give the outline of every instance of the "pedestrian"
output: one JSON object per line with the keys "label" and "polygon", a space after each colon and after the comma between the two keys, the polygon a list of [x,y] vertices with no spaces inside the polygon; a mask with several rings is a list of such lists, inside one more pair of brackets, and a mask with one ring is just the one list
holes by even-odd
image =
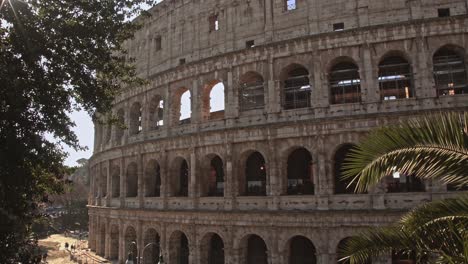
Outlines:
{"label": "pedestrian", "polygon": [[68,249],[69,245],[68,242],[65,242],[65,249],[69,250]]}

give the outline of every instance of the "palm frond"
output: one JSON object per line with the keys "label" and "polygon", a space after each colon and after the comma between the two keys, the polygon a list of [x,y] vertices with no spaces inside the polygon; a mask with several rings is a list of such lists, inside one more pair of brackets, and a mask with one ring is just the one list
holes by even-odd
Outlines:
{"label": "palm frond", "polygon": [[468,112],[458,113],[441,113],[405,122],[399,125],[384,127],[375,131],[364,141],[351,151],[344,164],[343,173],[345,179],[351,179],[356,185],[356,191],[363,192],[386,176],[390,175],[394,171],[427,179],[439,179],[445,183],[451,183],[463,186],[468,184]]}

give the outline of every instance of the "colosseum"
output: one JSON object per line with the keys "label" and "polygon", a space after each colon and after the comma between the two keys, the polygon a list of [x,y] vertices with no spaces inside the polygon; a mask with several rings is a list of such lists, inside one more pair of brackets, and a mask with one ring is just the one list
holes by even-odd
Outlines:
{"label": "colosseum", "polygon": [[[124,263],[130,251],[139,263],[158,263],[160,254],[168,264],[289,264],[338,263],[337,249],[342,242],[369,227],[387,225],[395,221],[407,210],[422,203],[456,195],[452,187],[435,182],[424,182],[407,175],[391,175],[366,193],[354,193],[340,177],[343,160],[348,150],[373,128],[442,109],[468,109],[468,90],[466,70],[468,42],[468,0],[164,0],[149,10],[151,17],[137,17],[144,25],[126,45],[135,60],[138,74],[149,82],[143,86],[126,88],[114,103],[113,113],[125,126],[96,124],[94,154],[90,162],[91,192],[89,199],[90,230],[89,247],[98,254],[116,263]],[[368,261],[374,263],[400,263],[401,256],[390,253]]]}

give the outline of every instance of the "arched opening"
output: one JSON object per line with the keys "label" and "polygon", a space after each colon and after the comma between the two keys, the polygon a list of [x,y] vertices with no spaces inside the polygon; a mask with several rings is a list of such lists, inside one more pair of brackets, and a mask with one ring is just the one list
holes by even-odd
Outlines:
{"label": "arched opening", "polygon": [[113,126],[115,126],[115,136],[118,144],[121,144],[121,140],[123,136],[124,132],[125,120],[125,113],[123,109],[119,109],[117,113],[117,123]]}
{"label": "arched opening", "polygon": [[249,155],[246,161],[245,174],[246,182],[245,191],[245,195],[250,196],[266,196],[266,166],[264,157],[258,152],[254,152]]}
{"label": "arched opening", "polygon": [[225,262],[224,249],[224,245],[223,241],[219,235],[215,234],[213,234],[210,239],[208,251],[208,264],[224,264]]}
{"label": "arched opening", "polygon": [[292,238],[289,242],[289,248],[288,246],[289,254],[289,264],[316,264],[316,250],[312,242],[308,238],[301,236],[297,236]]}
{"label": "arched opening", "polygon": [[163,126],[164,124],[163,115],[164,117],[164,102],[161,98],[160,96],[156,96],[151,100],[149,110],[149,116],[150,128],[154,130],[159,128]]}
{"label": "arched opening", "polygon": [[170,239],[169,256],[170,260],[169,263],[186,264],[190,263],[189,262],[189,257],[190,253],[189,248],[188,239],[185,234],[179,231],[177,231],[172,234]]}
{"label": "arched opening", "polygon": [[105,251],[106,233],[106,228],[104,224],[102,224],[100,229],[100,233],[99,242],[100,242],[97,254],[104,257]]}
{"label": "arched opening", "polygon": [[144,180],[145,188],[145,197],[160,197],[161,182],[160,167],[158,162],[154,160],[151,160],[148,164],[145,171],[145,182]]}
{"label": "arched opening", "polygon": [[116,260],[118,259],[119,249],[119,229],[117,225],[112,225],[111,229],[110,238],[110,252],[109,259],[112,260]]}
{"label": "arched opening", "polygon": [[179,124],[189,124],[191,121],[191,116],[192,112],[191,107],[191,95],[190,90],[186,89],[181,93],[180,100],[180,105],[179,114],[180,112],[179,119]]}
{"label": "arched opening", "polygon": [[314,194],[313,174],[312,165],[312,157],[309,151],[304,148],[300,148],[295,150],[289,155],[287,163],[287,195],[309,195]]}
{"label": "arched opening", "polygon": [[131,163],[127,168],[126,187],[126,197],[137,197],[138,193],[138,178],[137,167],[136,163]]}
{"label": "arched opening", "polygon": [[351,144],[344,144],[335,152],[334,159],[334,164],[335,194],[351,194],[355,193],[356,184],[354,183],[350,184],[352,179],[343,179],[343,165],[345,160],[347,156],[355,145]]}
{"label": "arched opening", "polygon": [[106,197],[107,195],[107,168],[104,168],[102,173],[101,176],[101,181],[100,179],[101,187],[101,193],[102,197]]}
{"label": "arched opening", "polygon": [[290,109],[294,109],[305,108],[310,107],[310,103],[311,87],[309,78],[309,74],[308,70],[304,67],[300,65],[295,64],[288,68],[284,81],[283,86],[283,94],[282,101],[283,109],[287,110]]}
{"label": "arched opening", "polygon": [[129,129],[130,135],[134,135],[139,134],[142,130],[142,107],[140,103],[137,102],[132,105],[130,112],[130,125]]}
{"label": "arched opening", "polygon": [[[338,264],[348,264],[351,262],[348,260],[338,261],[341,259],[347,256],[342,252],[344,252],[350,237],[348,237],[343,239],[338,243],[336,252],[337,252],[336,256],[336,260]],[[372,263],[370,259],[369,259],[365,262],[361,264],[370,264]]]}
{"label": "arched opening", "polygon": [[224,118],[225,104],[225,88],[223,83],[219,81],[215,81],[205,86],[204,93],[203,104],[204,106],[203,111],[204,115],[208,115],[208,119],[220,119]]}
{"label": "arched opening", "polygon": [[267,247],[263,239],[256,235],[252,235],[248,238],[247,243],[247,252],[246,256],[247,264],[268,264],[268,260]]}
{"label": "arched opening", "polygon": [[120,197],[120,168],[118,167],[113,167],[112,172],[112,198],[115,198]]}
{"label": "arched opening", "polygon": [[360,78],[359,69],[357,65],[351,62],[342,62],[335,65],[331,68],[330,75],[330,82],[331,104],[359,103],[361,100],[361,95]]}
{"label": "arched opening", "polygon": [[144,246],[142,254],[143,256],[143,264],[150,264],[157,263],[160,253],[160,237],[156,230],[154,229],[150,229],[146,231],[144,238]]}
{"label": "arched opening", "polygon": [[100,182],[101,179],[100,178],[97,170],[95,170],[94,179],[93,193],[94,197],[98,197],[99,194]]}
{"label": "arched opening", "polygon": [[421,179],[413,175],[409,175],[405,174],[395,171],[390,175],[385,178],[387,190],[388,193],[393,193],[416,192],[425,192],[425,186]]}
{"label": "arched opening", "polygon": [[379,76],[378,78],[381,96],[381,100],[386,100],[405,99],[410,98],[414,96],[412,81],[412,74],[411,67],[408,61],[404,58],[400,56],[389,56],[380,62],[379,67]]}
{"label": "arched opening", "polygon": [[182,197],[187,197],[188,195],[189,175],[189,170],[188,163],[185,161],[187,160],[183,160],[180,166],[179,175],[179,182],[177,196]]}
{"label": "arched opening", "polygon": [[263,77],[259,74],[255,72],[248,72],[241,77],[240,81],[239,102],[241,111],[246,111],[256,109],[263,109],[265,104],[264,97],[264,81]]}
{"label": "arched opening", "polygon": [[137,238],[135,229],[132,227],[127,227],[124,238],[125,246],[125,257],[128,257],[127,253],[128,254],[132,254],[132,259],[135,264],[138,256],[137,251],[138,245],[136,244]]}
{"label": "arched opening", "polygon": [[460,94],[464,94],[468,93],[468,87],[464,57],[464,50],[460,48],[446,46],[439,49],[433,56],[434,78],[438,96],[443,96]]}
{"label": "arched opening", "polygon": [[219,156],[215,156],[215,157],[211,159],[210,165],[209,182],[208,180],[209,187],[208,196],[223,196],[224,194],[224,167],[223,162]]}

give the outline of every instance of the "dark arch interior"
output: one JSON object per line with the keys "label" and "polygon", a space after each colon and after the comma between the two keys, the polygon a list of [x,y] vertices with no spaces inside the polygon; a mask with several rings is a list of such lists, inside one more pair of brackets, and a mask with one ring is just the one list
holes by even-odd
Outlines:
{"label": "dark arch interior", "polygon": [[[125,234],[125,254],[129,254],[125,257],[131,257],[132,260],[133,258],[134,263],[136,263],[137,257],[137,249],[138,245],[136,244],[137,238],[135,229],[132,228],[132,227],[128,227]],[[131,256],[130,254],[131,252]]]}
{"label": "dark arch interior", "polygon": [[256,73],[251,72],[246,74],[241,78],[241,82],[240,87],[241,85],[240,96],[240,107],[241,111],[243,111],[255,109],[259,109],[263,108],[265,104],[264,99],[264,81],[262,76]]}
{"label": "dark arch interior", "polygon": [[343,175],[342,167],[346,157],[354,146],[355,145],[349,144],[347,144],[342,146],[336,151],[334,159],[334,164],[335,186],[335,193],[338,194],[350,194],[354,193],[356,185],[354,184],[348,187],[350,180],[346,179],[346,180],[342,179]]}
{"label": "dark arch interior", "polygon": [[189,264],[189,251],[188,240],[187,238],[183,233],[180,238],[180,254],[178,254],[178,256],[179,258],[177,263],[180,264]]}
{"label": "dark arch interior", "polygon": [[137,168],[136,164],[133,163],[129,165],[127,171],[127,196],[125,197],[137,197],[138,193],[138,181]]}
{"label": "dark arch interior", "polygon": [[400,56],[389,56],[382,61],[379,65],[379,77],[378,77],[381,95],[381,100],[390,100],[410,98],[414,96],[413,94],[412,79],[411,67],[407,60]]}
{"label": "dark arch interior", "polygon": [[248,242],[247,249],[247,264],[268,264],[267,248],[265,242],[260,237],[256,235],[253,235],[248,238],[247,244]]}
{"label": "dark arch interior", "polygon": [[180,167],[179,176],[179,187],[178,196],[184,197],[188,196],[188,190],[189,174],[189,170],[188,163],[185,161],[187,160],[183,160]]}
{"label": "dark arch interior", "polygon": [[294,109],[310,107],[310,99],[311,87],[309,78],[309,74],[308,70],[301,66],[297,66],[297,67],[289,71],[284,83],[283,108],[287,110],[290,109]]}
{"label": "dark arch interior", "polygon": [[116,260],[118,259],[119,239],[119,231],[118,226],[114,225],[111,227],[110,242],[111,243],[110,250],[110,257],[109,255],[110,260]]}
{"label": "dark arch interior", "polygon": [[266,171],[265,160],[263,156],[258,152],[254,152],[247,158],[246,163],[246,195],[255,196],[266,196]]}
{"label": "dark arch interior", "polygon": [[120,196],[120,168],[115,168],[113,169],[112,180],[112,198],[116,198]]}
{"label": "dark arch interior", "polygon": [[434,77],[438,96],[443,96],[460,94],[464,94],[468,93],[468,87],[464,57],[460,55],[457,51],[452,48],[448,47],[443,47],[436,52],[433,57]]}
{"label": "dark arch interior", "polygon": [[225,263],[224,256],[224,244],[220,236],[216,234],[215,234],[211,237],[210,242],[209,249],[208,264],[223,264]]}
{"label": "dark arch interior", "polygon": [[143,263],[144,264],[151,264],[155,263],[155,261],[159,259],[160,251],[160,239],[159,234],[153,229],[151,229],[146,232],[144,239]]}
{"label": "dark arch interior", "polygon": [[224,169],[223,162],[219,156],[217,156],[212,159],[211,160],[210,164],[209,187],[209,191],[208,195],[211,196],[223,196],[224,194]]}
{"label": "dark arch interior", "polygon": [[357,103],[361,101],[360,80],[359,70],[358,66],[351,62],[341,62],[332,67],[330,74],[331,104]]}
{"label": "dark arch interior", "polygon": [[316,264],[316,252],[315,248],[313,244],[310,240],[306,238],[301,236],[297,236],[292,239],[290,243],[289,250],[289,264]]}
{"label": "dark arch interior", "polygon": [[287,194],[291,195],[310,194],[314,194],[313,176],[312,169],[312,157],[309,152],[309,151],[303,148],[299,148],[294,151],[289,155],[287,165]]}
{"label": "dark arch interior", "polygon": [[147,197],[159,197],[160,195],[161,182],[160,167],[158,163],[154,161],[148,165],[146,173],[145,182],[145,190],[146,188],[145,195]]}

